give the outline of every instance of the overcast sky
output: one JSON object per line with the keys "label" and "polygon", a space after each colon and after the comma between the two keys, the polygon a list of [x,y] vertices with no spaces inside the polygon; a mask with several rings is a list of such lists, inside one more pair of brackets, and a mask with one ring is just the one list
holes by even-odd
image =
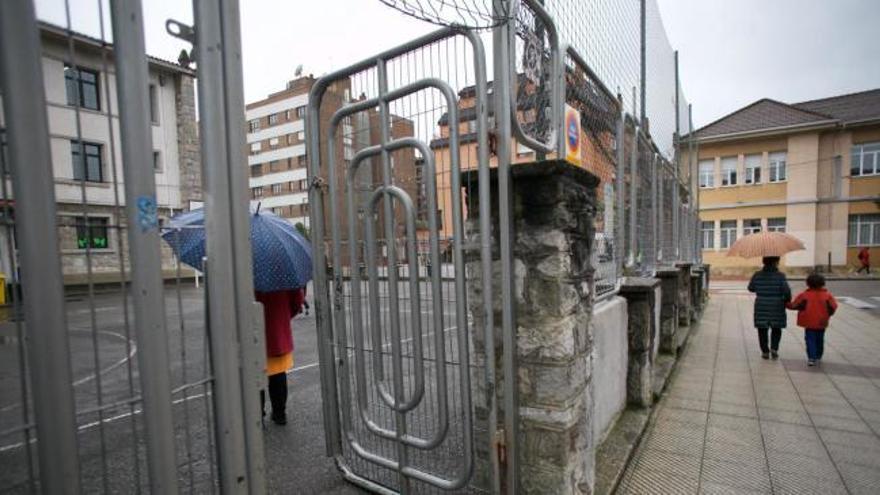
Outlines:
{"label": "overcast sky", "polygon": [[[682,81],[688,100],[693,104],[695,125],[699,127],[762,97],[793,102],[880,87],[880,0],[657,0],[671,44],[679,50]],[[377,0],[245,0],[241,1],[246,101],[254,101],[282,88],[300,63],[306,72],[317,75],[361,59],[436,28],[393,11]],[[171,17],[191,24],[192,14],[189,2],[178,0],[145,0],[148,51],[153,55],[173,60],[184,45],[164,33],[164,19]],[[97,34],[97,0],[70,0],[74,28]],[[64,26],[64,0],[37,0],[39,17]]]}

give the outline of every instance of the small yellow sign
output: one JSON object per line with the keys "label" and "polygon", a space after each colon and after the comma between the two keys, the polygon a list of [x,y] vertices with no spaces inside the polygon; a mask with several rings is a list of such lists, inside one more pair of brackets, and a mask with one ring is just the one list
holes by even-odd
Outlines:
{"label": "small yellow sign", "polygon": [[581,123],[580,112],[566,103],[565,108],[564,120],[565,126],[564,125],[565,134],[563,138],[565,142],[566,155],[565,159],[570,163],[577,166],[582,166],[581,151]]}

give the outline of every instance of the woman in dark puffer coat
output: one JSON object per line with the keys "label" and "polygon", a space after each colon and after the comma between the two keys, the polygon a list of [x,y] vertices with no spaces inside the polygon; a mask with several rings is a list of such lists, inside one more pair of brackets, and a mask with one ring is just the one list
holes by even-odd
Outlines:
{"label": "woman in dark puffer coat", "polygon": [[[778,270],[779,257],[764,257],[763,262],[763,269],[753,274],[747,289],[757,295],[754,305],[754,324],[758,332],[760,349],[765,360],[772,356],[773,360],[778,358],[778,349],[782,331],[787,326],[787,316],[785,306],[791,299],[791,289],[784,274]],[[768,349],[768,331],[770,331],[770,345]]]}

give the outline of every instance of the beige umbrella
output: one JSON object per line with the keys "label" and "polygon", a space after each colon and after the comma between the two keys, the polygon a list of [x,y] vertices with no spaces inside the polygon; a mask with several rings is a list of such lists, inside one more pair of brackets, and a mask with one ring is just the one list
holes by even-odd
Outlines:
{"label": "beige umbrella", "polygon": [[805,249],[804,243],[797,238],[786,233],[778,232],[760,232],[747,235],[737,240],[729,249],[727,256],[736,256],[745,258],[764,257],[780,257],[792,251],[803,250]]}

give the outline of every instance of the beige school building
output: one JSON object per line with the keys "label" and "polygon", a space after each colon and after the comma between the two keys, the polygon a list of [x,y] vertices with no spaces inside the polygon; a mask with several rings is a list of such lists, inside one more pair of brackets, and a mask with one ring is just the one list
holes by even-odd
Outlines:
{"label": "beige school building", "polygon": [[[864,246],[869,247],[873,264],[880,264],[880,89],[790,104],[768,99],[759,100],[695,131],[698,153],[697,169],[692,175],[699,189],[700,227],[703,259],[717,275],[745,275],[759,266],[761,260],[727,257],[727,250],[739,237],[763,230],[786,231],[804,241],[806,249],[788,255],[782,260],[787,272],[797,274],[817,269],[836,273],[853,271],[858,266],[857,253]],[[683,163],[691,163],[685,150]]]}

